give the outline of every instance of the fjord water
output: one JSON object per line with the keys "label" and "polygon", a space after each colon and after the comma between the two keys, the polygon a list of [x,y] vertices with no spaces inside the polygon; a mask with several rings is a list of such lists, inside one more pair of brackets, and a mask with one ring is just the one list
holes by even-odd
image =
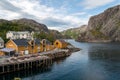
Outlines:
{"label": "fjord water", "polygon": [[21,77],[22,79],[23,80],[120,80],[120,43],[83,43],[77,42],[73,40],[66,40],[76,47],[78,47],[82,49],[81,51],[76,52],[72,53],[69,57],[58,60],[54,62],[51,66],[47,68],[39,69],[29,70],[12,73],[1,76],[0,75],[0,80],[11,80],[15,77]]}

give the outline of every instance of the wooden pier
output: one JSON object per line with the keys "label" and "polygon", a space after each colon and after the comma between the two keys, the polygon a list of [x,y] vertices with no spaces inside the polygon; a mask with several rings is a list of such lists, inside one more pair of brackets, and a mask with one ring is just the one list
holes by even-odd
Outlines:
{"label": "wooden pier", "polygon": [[51,65],[52,63],[52,59],[49,57],[42,55],[31,55],[31,56],[17,57],[13,57],[6,59],[6,61],[4,63],[0,64],[0,74],[1,74],[17,71],[31,68],[35,68],[39,67],[40,68]]}
{"label": "wooden pier", "polygon": [[[70,54],[71,56],[72,51],[68,49],[54,49],[56,50],[46,52],[38,53],[30,55],[26,55],[17,57],[12,57],[4,59],[1,63],[0,61],[0,74],[8,73],[11,72],[23,70],[33,68],[41,68],[52,65],[53,61],[56,59],[69,56]],[[78,51],[78,49],[75,50]]]}

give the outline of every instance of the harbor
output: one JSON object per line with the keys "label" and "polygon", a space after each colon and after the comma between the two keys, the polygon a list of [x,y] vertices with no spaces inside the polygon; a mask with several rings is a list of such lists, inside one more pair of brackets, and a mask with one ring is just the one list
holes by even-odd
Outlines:
{"label": "harbor", "polygon": [[[40,68],[48,66],[50,66],[55,59],[57,59],[69,56],[70,54],[71,56],[72,51],[69,50],[71,49],[55,49],[55,50],[44,52],[33,54],[26,55],[22,56],[14,57],[4,58],[6,59],[1,60],[0,69],[0,74],[4,74],[6,73],[18,71],[32,68]],[[79,51],[81,49],[73,48],[77,50],[75,51]]]}

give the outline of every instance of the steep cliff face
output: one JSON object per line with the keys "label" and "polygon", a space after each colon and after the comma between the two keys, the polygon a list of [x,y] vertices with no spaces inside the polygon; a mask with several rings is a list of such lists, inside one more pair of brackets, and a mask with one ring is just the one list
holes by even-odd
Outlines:
{"label": "steep cliff face", "polygon": [[[78,39],[78,41],[81,41],[81,37],[83,41],[93,42],[95,41],[99,41],[101,42],[106,40],[107,41],[120,41],[120,5],[113,7],[106,10],[102,13],[95,16],[92,16],[89,21],[88,23],[88,27],[87,28],[86,33],[84,33],[84,36],[80,36]],[[84,37],[84,41],[83,39]]]}

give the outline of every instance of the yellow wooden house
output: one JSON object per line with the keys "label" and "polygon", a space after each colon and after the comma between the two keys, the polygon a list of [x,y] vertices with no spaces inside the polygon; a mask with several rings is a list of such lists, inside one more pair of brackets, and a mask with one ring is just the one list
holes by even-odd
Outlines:
{"label": "yellow wooden house", "polygon": [[15,49],[15,52],[18,53],[32,54],[37,53],[41,51],[40,46],[40,40],[35,39],[35,40],[19,39],[15,39],[17,40],[10,40],[5,44],[6,48],[11,48]]}
{"label": "yellow wooden house", "polygon": [[1,49],[0,50],[0,56],[14,56],[15,52],[15,49],[11,48],[3,48]]}
{"label": "yellow wooden house", "polygon": [[46,39],[43,39],[41,42],[41,50],[44,51],[49,51],[55,49],[54,45],[52,45],[52,43]]}
{"label": "yellow wooden house", "polygon": [[62,39],[59,39],[55,41],[54,44],[55,48],[61,48],[59,49],[66,48],[67,48],[68,43],[66,42]]}

